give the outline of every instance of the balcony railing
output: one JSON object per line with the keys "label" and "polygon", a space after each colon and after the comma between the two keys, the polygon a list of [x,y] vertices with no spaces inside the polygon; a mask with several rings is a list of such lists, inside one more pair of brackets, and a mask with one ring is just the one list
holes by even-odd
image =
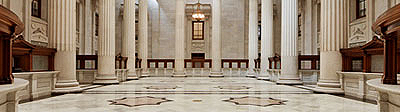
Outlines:
{"label": "balcony railing", "polygon": [[[78,64],[77,65],[77,69],[98,69],[98,56],[96,55],[77,55],[76,57],[77,63],[80,63]],[[86,65],[88,64],[91,62],[91,64],[92,65]],[[88,62],[90,62],[89,63],[86,63],[87,62]]]}
{"label": "balcony railing", "polygon": [[[98,55],[78,55],[76,56],[77,64],[77,69],[86,69],[88,70],[93,69],[98,69]],[[115,57],[115,68],[118,69],[127,69],[127,63],[128,57],[123,57],[119,55]],[[136,59],[136,68],[141,68],[141,59]]]}
{"label": "balcony railing", "polygon": [[175,59],[148,59],[147,66],[149,68],[174,68],[175,64]]}
{"label": "balcony railing", "polygon": [[[319,64],[320,56],[318,55],[299,55],[298,58],[298,69],[301,70],[319,70]],[[281,69],[281,57],[278,55],[273,56],[275,57],[270,57],[269,60],[269,69]]]}
{"label": "balcony railing", "polygon": [[116,69],[127,69],[127,63],[128,57],[122,57],[121,55],[117,55],[115,59],[115,63]]}
{"label": "balcony railing", "polygon": [[184,64],[185,62],[184,67],[187,68],[211,68],[212,66],[212,60],[210,59],[185,59]]}
{"label": "balcony railing", "polygon": [[[184,62],[184,68],[211,68],[212,66],[212,60],[210,59],[185,59]],[[222,59],[221,62],[221,67],[224,68],[247,68],[249,67],[249,63],[248,59]],[[174,68],[175,66],[175,59],[148,59],[147,67],[150,68]]]}
{"label": "balcony railing", "polygon": [[254,60],[255,64],[255,68],[259,68],[257,69],[261,68],[261,59],[256,59]]}
{"label": "balcony railing", "polygon": [[222,64],[221,67],[224,68],[248,68],[249,66],[249,60],[247,59],[223,59],[221,60]]}
{"label": "balcony railing", "polygon": [[[317,65],[319,65],[320,55],[301,55],[299,56],[298,57],[298,69],[303,70],[319,70],[319,66]],[[311,64],[311,68],[310,66],[309,64]]]}
{"label": "balcony railing", "polygon": [[269,69],[280,69],[281,65],[280,61],[281,63],[281,57],[280,56],[276,54],[274,57],[272,57],[268,58],[269,62]]}

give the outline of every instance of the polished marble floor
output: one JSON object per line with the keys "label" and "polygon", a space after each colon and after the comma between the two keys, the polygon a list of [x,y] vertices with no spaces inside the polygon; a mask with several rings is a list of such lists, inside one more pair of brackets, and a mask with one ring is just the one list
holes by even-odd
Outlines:
{"label": "polished marble floor", "polygon": [[[323,94],[315,94],[311,91],[290,86],[278,85],[271,82],[258,80],[250,78],[238,78],[240,77],[220,78],[194,77],[186,78],[151,77],[127,82],[116,85],[110,85],[88,90],[80,94],[68,94],[26,103],[19,105],[19,112],[377,112],[377,105],[331,95]],[[231,102],[223,101],[233,98],[242,98],[245,97],[250,97],[268,99],[277,99],[284,101],[282,105],[257,106],[256,104],[263,104],[266,102],[261,102],[253,99],[252,102],[244,102],[244,105]],[[131,103],[131,105],[111,105],[113,100],[118,100],[124,98],[131,98],[136,100],[127,101],[121,103]],[[150,98],[165,98],[164,102],[152,102],[162,100],[158,99],[145,100]],[[253,103],[255,105],[247,105]]]}

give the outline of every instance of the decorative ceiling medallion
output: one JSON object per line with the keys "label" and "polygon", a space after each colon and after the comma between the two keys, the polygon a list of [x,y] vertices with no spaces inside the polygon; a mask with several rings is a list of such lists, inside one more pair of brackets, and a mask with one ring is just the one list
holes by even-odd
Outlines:
{"label": "decorative ceiling medallion", "polygon": [[169,100],[165,98],[158,98],[149,96],[145,96],[143,97],[126,97],[121,99],[109,100],[109,102],[113,102],[109,105],[122,105],[130,107],[133,107],[147,105],[160,105],[161,103],[173,101],[174,100]]}
{"label": "decorative ceiling medallion", "polygon": [[249,89],[252,87],[242,86],[217,86],[219,87],[214,87],[217,88],[222,89],[235,90],[240,90]]}
{"label": "decorative ceiling medallion", "polygon": [[145,87],[143,88],[150,89],[160,90],[171,89],[176,89],[180,87],[176,86],[164,85],[156,85],[158,86],[153,86]]}
{"label": "decorative ceiling medallion", "polygon": [[235,98],[231,98],[227,100],[222,100],[226,102],[231,102],[236,104],[237,105],[249,105],[265,107],[275,105],[284,105],[284,102],[288,102],[286,100],[282,100],[271,98],[252,97],[247,96],[245,97]]}

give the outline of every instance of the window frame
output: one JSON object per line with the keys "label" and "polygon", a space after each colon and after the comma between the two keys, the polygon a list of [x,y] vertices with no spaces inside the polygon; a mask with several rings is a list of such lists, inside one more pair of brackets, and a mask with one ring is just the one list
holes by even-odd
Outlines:
{"label": "window frame", "polygon": [[[204,23],[206,22],[202,21],[192,21],[192,40],[204,40]],[[195,36],[199,36],[200,35],[195,35],[194,31],[195,33],[195,23],[201,23],[202,24],[202,28],[201,32],[202,32],[201,38],[195,38]]]}
{"label": "window frame", "polygon": [[[367,11],[367,8],[366,4],[367,6],[367,1],[365,0],[356,0],[356,19],[360,19],[361,18],[366,17],[367,13],[366,15]],[[360,5],[361,3],[362,1],[364,5],[364,6],[362,9]],[[361,13],[359,12],[364,11],[364,13],[362,16]]]}
{"label": "window frame", "polygon": [[[32,0],[31,5],[31,16],[39,18],[41,18],[42,14],[41,13],[42,8],[41,4],[42,6],[42,1],[40,0]],[[33,5],[35,4],[33,4],[35,1],[38,2],[38,9],[37,9],[38,11],[37,16],[34,12],[34,8]]]}

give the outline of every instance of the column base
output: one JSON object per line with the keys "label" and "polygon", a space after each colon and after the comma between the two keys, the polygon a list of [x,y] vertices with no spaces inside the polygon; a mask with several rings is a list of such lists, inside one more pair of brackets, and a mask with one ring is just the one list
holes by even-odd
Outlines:
{"label": "column base", "polygon": [[114,75],[115,74],[110,75],[111,74],[107,75],[100,75],[97,77],[96,77],[94,82],[93,83],[93,84],[100,85],[106,85],[115,84],[119,84],[119,80],[118,82],[117,77],[113,77]]}
{"label": "column base", "polygon": [[224,77],[223,73],[221,72],[211,72],[209,76],[211,78],[220,78]]}
{"label": "column base", "polygon": [[342,90],[341,86],[339,81],[333,81],[321,80],[317,83],[317,87],[310,89],[313,90],[315,92],[321,93],[336,94],[344,94],[344,90]]}
{"label": "column base", "polygon": [[79,93],[84,91],[82,90],[84,89],[80,88],[79,83],[75,80],[58,80],[55,85],[55,87],[53,91],[52,89],[52,94],[60,94],[75,93]]}
{"label": "column base", "polygon": [[172,76],[173,77],[180,78],[184,78],[188,76],[184,74],[186,73],[185,72],[174,72]]}
{"label": "column base", "polygon": [[255,79],[260,80],[270,81],[270,77],[258,77]]}
{"label": "column base", "polygon": [[283,79],[279,79],[276,83],[278,84],[289,85],[301,85],[304,83],[298,78],[287,78]]}
{"label": "column base", "polygon": [[264,74],[261,74],[255,78],[258,80],[263,80],[270,81],[271,80],[269,74],[263,73]]}
{"label": "column base", "polygon": [[127,80],[139,80],[139,75],[138,77],[136,73],[130,73],[132,74],[128,74]]}
{"label": "column base", "polygon": [[257,76],[256,72],[252,71],[249,70],[246,76],[247,77],[252,78],[256,78],[256,74]]}
{"label": "column base", "polygon": [[142,71],[142,73],[140,77],[150,77],[150,74],[149,76],[150,72],[146,71]]}

